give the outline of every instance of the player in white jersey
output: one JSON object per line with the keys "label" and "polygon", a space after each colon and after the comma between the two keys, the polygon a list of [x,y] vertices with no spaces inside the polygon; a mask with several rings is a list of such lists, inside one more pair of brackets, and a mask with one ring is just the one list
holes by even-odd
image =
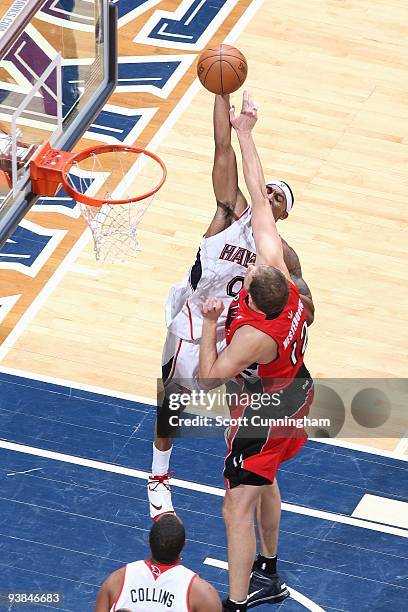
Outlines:
{"label": "player in white jersey", "polygon": [[151,551],[151,558],[130,563],[116,571],[107,578],[99,590],[94,612],[119,612],[123,610],[131,612],[221,612],[221,602],[218,594],[212,586],[192,571],[181,564],[180,555],[185,543],[185,529],[179,518],[173,515],[165,515],[155,522],[149,534],[149,543]]}
{"label": "player in white jersey", "polygon": [[[199,368],[199,347],[202,325],[201,305],[209,295],[219,295],[225,306],[224,310],[218,321],[217,336],[217,350],[219,354],[225,347],[225,321],[230,302],[241,288],[248,265],[255,262],[256,254],[251,225],[251,210],[238,185],[238,174],[235,154],[231,142],[231,127],[229,117],[229,96],[215,96],[214,115],[214,129],[215,151],[212,179],[217,206],[214,216],[200,244],[196,260],[183,281],[172,288],[166,306],[167,335],[163,352],[162,376],[167,393],[179,392],[181,387],[185,390],[199,390],[198,376]],[[168,401],[165,397],[158,409],[155,440],[153,447],[152,473],[148,483],[149,508],[152,520],[164,513],[173,511],[168,473],[173,433],[168,425],[169,414]],[[275,220],[286,219],[294,203],[294,195],[285,181],[275,180],[266,185]],[[303,279],[299,260],[294,250],[282,239],[286,265],[301,294],[308,316],[308,324],[313,321],[314,308],[309,288]]]}

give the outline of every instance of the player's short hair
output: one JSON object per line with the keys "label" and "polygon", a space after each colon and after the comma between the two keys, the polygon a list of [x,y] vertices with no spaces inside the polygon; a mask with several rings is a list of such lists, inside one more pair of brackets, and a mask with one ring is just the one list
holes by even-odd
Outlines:
{"label": "player's short hair", "polygon": [[150,530],[149,539],[149,543],[151,550],[153,559],[159,563],[170,565],[176,562],[185,544],[185,531],[184,526],[180,520],[174,514],[165,514],[156,521]]}
{"label": "player's short hair", "polygon": [[287,302],[289,295],[289,289],[287,280],[283,273],[275,267],[263,265],[256,269],[251,281],[248,291],[257,307],[268,316],[273,316],[280,312]]}

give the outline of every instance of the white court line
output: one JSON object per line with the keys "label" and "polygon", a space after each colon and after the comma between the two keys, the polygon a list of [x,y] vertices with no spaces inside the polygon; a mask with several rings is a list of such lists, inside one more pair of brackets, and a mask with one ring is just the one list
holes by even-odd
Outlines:
{"label": "white court line", "polygon": [[163,0],[145,0],[145,2],[122,17],[118,18],[118,29],[130,22],[134,20],[142,14],[147,11],[151,9]]}
{"label": "white court line", "polygon": [[408,460],[408,457],[407,453],[408,449],[408,431],[406,432],[405,432],[404,436],[399,442],[396,447],[394,451],[397,456],[397,458],[404,460]]}
{"label": "white court line", "polygon": [[[94,385],[85,384],[65,379],[44,375],[37,373],[8,367],[4,366],[0,366],[0,373],[6,374],[48,383],[97,394],[105,395],[108,397],[114,397],[153,406],[157,405],[157,401],[149,397],[126,393]],[[389,451],[369,446],[366,446],[336,439],[321,438],[313,440],[320,443],[350,450],[354,450],[375,455],[407,462],[408,456],[397,454],[397,449],[394,451]]]}
{"label": "white court line", "polygon": [[402,454],[400,448],[403,442],[408,445],[408,440],[405,438],[401,439],[394,450],[392,451],[351,442],[338,439],[319,438],[314,440],[320,443],[347,449],[354,450],[397,460],[404,461],[408,461],[408,456]]}
{"label": "white court line", "polygon": [[22,474],[22,475],[30,473],[37,471],[40,471],[44,468],[34,468],[23,471],[6,473],[8,474],[5,475],[10,476],[18,475]]}
{"label": "white court line", "polygon": [[[15,443],[4,440],[0,440],[0,448],[72,464],[141,479],[146,481],[150,473],[118,465],[85,458]],[[296,505],[287,503],[282,503],[282,509],[289,512],[344,524],[405,538],[408,538],[408,530],[380,524],[348,516]],[[172,485],[191,491],[191,490],[221,497],[225,496],[225,491],[218,487],[172,478]]]}
{"label": "white court line", "polygon": [[352,516],[384,524],[400,527],[408,530],[408,503],[404,501],[392,499],[382,496],[365,493],[352,513]]}
{"label": "white court line", "polygon": [[[57,385],[89,392],[146,404],[152,406],[156,406],[158,402],[154,399],[149,397],[126,393],[94,385],[85,384],[69,380],[13,368],[0,365],[0,373],[2,373]],[[406,462],[408,461],[408,456],[397,453],[397,449],[390,451],[369,446],[362,445],[335,439],[320,438],[312,440],[324,444],[371,454]],[[75,270],[75,263],[70,267]],[[401,442],[406,441],[404,438]]]}
{"label": "white court line", "polygon": [[[290,596],[306,608],[312,612],[325,612],[323,608],[322,608],[317,604],[301,593],[289,586]],[[228,562],[208,557],[204,560],[204,564],[221,569],[228,570]]]}
{"label": "white court line", "polygon": [[195,9],[191,14],[187,20],[185,21],[184,25],[187,26],[189,25],[201,8],[205,2],[207,0],[201,0],[201,2],[197,5]]}
{"label": "white court line", "polygon": [[91,385],[79,383],[75,381],[48,376],[8,367],[0,366],[0,373],[2,373],[25,378],[57,385],[76,390],[84,391],[116,398],[149,405],[156,406],[156,402],[150,398],[142,396],[126,393]]}

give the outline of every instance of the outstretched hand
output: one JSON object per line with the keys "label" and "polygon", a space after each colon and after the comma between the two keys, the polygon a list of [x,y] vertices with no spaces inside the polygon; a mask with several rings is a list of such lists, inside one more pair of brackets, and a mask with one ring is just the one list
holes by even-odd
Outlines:
{"label": "outstretched hand", "polygon": [[251,95],[246,91],[244,91],[241,112],[236,115],[235,107],[231,105],[230,112],[230,121],[235,130],[241,132],[250,132],[253,128],[257,121],[257,112],[258,108],[252,99]]}

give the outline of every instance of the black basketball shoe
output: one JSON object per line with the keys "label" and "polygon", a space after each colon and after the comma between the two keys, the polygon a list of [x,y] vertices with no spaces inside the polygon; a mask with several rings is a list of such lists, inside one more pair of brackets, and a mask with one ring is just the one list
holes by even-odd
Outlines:
{"label": "black basketball shoe", "polygon": [[227,599],[223,600],[222,605],[223,603],[223,612],[246,612],[247,608],[247,604],[246,603],[242,604],[237,604],[233,602],[232,603],[228,597]]}
{"label": "black basketball shoe", "polygon": [[255,567],[254,566],[251,576],[247,601],[247,609],[254,607],[263,603],[280,603],[290,595],[289,591],[286,586],[281,580],[278,574],[269,574]]}

